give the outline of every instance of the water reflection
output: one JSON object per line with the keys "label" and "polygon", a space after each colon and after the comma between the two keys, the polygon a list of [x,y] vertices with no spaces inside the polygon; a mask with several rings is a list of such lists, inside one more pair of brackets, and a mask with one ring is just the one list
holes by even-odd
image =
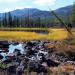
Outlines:
{"label": "water reflection", "polygon": [[17,49],[21,50],[21,53],[23,53],[24,49],[23,48],[23,44],[14,45],[12,44],[10,45],[9,46],[9,50],[8,48],[9,52],[7,53],[2,53],[0,54],[4,56],[4,57],[8,55],[13,54],[14,50]]}
{"label": "water reflection", "polygon": [[9,47],[9,53],[7,54],[12,53],[14,53],[12,52],[16,49],[22,50],[21,51],[22,54],[24,50],[23,48],[23,44],[16,45],[16,46],[11,44]]}

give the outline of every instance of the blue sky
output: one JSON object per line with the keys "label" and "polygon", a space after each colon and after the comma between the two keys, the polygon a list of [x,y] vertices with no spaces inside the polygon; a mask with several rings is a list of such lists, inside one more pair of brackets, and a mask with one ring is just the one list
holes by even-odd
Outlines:
{"label": "blue sky", "polygon": [[72,5],[75,0],[0,0],[0,13],[5,12],[11,11],[17,9],[30,8],[37,8],[43,10],[49,10],[49,8],[53,9],[53,10],[58,8],[63,7],[70,5]]}

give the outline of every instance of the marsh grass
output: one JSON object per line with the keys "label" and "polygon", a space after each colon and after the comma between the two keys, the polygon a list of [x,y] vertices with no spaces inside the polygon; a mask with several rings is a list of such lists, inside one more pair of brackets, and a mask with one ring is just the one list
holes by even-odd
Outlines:
{"label": "marsh grass", "polygon": [[[62,40],[68,38],[68,34],[66,30],[64,29],[57,29],[53,28],[55,29],[50,28],[52,29],[46,28],[2,28],[4,29],[0,29],[0,39],[11,40]],[[35,32],[31,32],[27,31],[29,32],[23,30],[46,30],[50,33],[46,34],[40,34]],[[13,31],[10,31],[11,30]]]}

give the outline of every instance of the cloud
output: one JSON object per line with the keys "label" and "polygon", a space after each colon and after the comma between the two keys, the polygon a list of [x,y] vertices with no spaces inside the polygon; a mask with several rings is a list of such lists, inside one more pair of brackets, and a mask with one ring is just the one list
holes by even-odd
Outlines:
{"label": "cloud", "polygon": [[0,0],[0,3],[15,3],[19,1],[20,0]]}
{"label": "cloud", "polygon": [[6,8],[5,7],[4,12],[8,12],[12,10],[10,8]]}
{"label": "cloud", "polygon": [[0,0],[0,12],[2,13],[3,12],[7,12],[12,11],[17,9],[30,8],[33,6],[29,5],[28,1],[29,2],[30,1],[31,3],[31,0],[27,1],[29,0]]}
{"label": "cloud", "polygon": [[0,0],[0,12],[6,12],[11,11],[17,9],[30,8],[37,8],[42,9],[43,5],[45,8],[48,6],[54,5],[56,0]]}
{"label": "cloud", "polygon": [[31,8],[31,6],[17,6],[17,7],[10,9],[12,8],[6,8],[2,11],[5,12],[7,12],[12,11],[16,9],[20,9],[27,8]]}
{"label": "cloud", "polygon": [[54,5],[56,0],[34,0],[33,3],[38,5],[39,6],[49,6]]}
{"label": "cloud", "polygon": [[14,8],[16,9],[20,9],[27,8],[31,8],[31,6],[27,5],[23,6],[18,6]]}

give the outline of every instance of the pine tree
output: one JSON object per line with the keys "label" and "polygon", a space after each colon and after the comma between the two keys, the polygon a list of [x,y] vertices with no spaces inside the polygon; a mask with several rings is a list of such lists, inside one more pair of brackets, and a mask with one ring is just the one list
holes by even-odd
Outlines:
{"label": "pine tree", "polygon": [[4,21],[3,25],[4,24],[3,26],[6,27],[8,27],[7,20],[7,13],[5,13],[4,16],[3,23]]}
{"label": "pine tree", "polygon": [[1,19],[0,21],[0,29],[1,27]]}
{"label": "pine tree", "polygon": [[28,10],[27,21],[27,27],[30,27],[29,20],[30,22],[30,17],[29,8]]}
{"label": "pine tree", "polygon": [[8,12],[8,27],[13,27],[12,16],[10,12]]}
{"label": "pine tree", "polygon": [[41,19],[42,18],[38,17],[38,22],[37,27],[42,27],[41,23]]}
{"label": "pine tree", "polygon": [[75,3],[74,1],[72,12],[72,25],[75,26]]}

